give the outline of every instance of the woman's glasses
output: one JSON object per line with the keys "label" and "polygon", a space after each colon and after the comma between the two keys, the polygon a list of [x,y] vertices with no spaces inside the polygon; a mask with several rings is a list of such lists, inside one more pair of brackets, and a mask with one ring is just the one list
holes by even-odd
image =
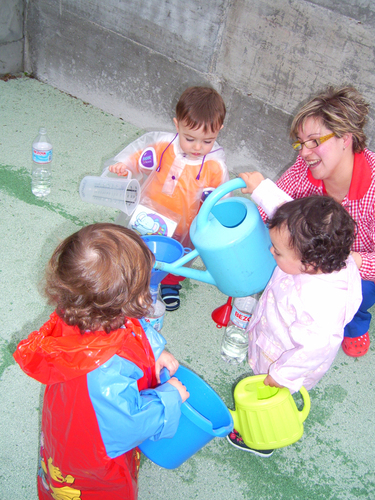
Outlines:
{"label": "woman's glasses", "polygon": [[311,139],[304,142],[297,141],[293,143],[292,142],[292,146],[295,150],[300,151],[304,145],[307,149],[312,149],[318,146],[329,139],[335,136],[334,132],[329,134],[315,139]]}

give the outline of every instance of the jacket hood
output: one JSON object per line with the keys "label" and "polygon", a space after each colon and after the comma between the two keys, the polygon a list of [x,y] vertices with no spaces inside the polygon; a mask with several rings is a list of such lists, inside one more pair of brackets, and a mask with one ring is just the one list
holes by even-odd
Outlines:
{"label": "jacket hood", "polygon": [[115,330],[108,334],[104,332],[86,332],[82,334],[77,326],[69,326],[54,312],[46,323],[37,331],[32,332],[27,339],[20,342],[13,356],[16,361],[26,374],[44,384],[48,385],[69,380],[87,374],[103,364],[116,354],[128,359],[144,356],[144,347],[142,343],[143,330],[137,320],[127,320],[125,327]]}

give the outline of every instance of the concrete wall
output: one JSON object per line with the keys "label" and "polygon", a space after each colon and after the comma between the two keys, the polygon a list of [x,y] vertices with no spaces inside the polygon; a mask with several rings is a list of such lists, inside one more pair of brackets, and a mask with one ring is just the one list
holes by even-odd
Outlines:
{"label": "concrete wall", "polygon": [[364,0],[149,0],[29,0],[27,16],[27,51],[26,70],[33,73],[37,78],[145,129],[171,129],[174,106],[180,93],[189,85],[211,83],[221,92],[227,104],[228,114],[225,127],[219,137],[221,144],[226,148],[229,168],[235,173],[249,167],[259,169],[274,178],[292,162],[295,155],[289,146],[288,129],[292,115],[302,102],[328,84],[353,84],[361,90],[372,106],[368,135],[372,137],[375,131],[375,1]]}
{"label": "concrete wall", "polygon": [[13,74],[21,72],[23,68],[24,38],[23,31],[24,20],[23,18],[24,8],[24,0],[0,0],[0,75]]}

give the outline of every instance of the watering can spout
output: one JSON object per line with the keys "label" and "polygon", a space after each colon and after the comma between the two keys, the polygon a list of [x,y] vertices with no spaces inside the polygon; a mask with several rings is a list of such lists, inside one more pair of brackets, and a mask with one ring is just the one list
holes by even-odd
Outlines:
{"label": "watering can spout", "polygon": [[233,420],[233,426],[236,430],[240,428],[240,424],[237,411],[229,409],[229,411]]}
{"label": "watering can spout", "polygon": [[188,267],[184,267],[184,265],[199,255],[197,250],[194,250],[181,258],[177,261],[170,263],[156,261],[154,267],[156,269],[176,275],[180,275],[189,278],[204,282],[209,284],[216,285],[216,283],[214,279],[208,270],[204,271]]}

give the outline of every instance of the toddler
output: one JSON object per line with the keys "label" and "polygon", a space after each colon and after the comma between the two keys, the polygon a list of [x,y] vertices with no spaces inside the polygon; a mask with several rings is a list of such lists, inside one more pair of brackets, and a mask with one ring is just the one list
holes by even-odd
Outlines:
{"label": "toddler", "polygon": [[[276,260],[277,266],[262,295],[248,327],[249,341],[249,364],[255,374],[267,374],[264,384],[274,387],[287,387],[293,394],[303,386],[308,390],[314,387],[330,367],[342,342],[345,326],[354,316],[362,299],[360,274],[350,251],[355,234],[355,223],[346,210],[332,198],[325,196],[313,196],[283,203],[288,197],[268,179],[264,180],[259,172],[240,174],[247,184],[243,192],[252,194],[253,200],[267,211],[269,228],[272,245],[271,252]],[[238,448],[263,456],[270,456],[273,450],[250,450],[236,430],[228,436],[229,442]],[[281,203],[274,213],[275,204]]]}
{"label": "toddler", "polygon": [[165,339],[142,319],[152,302],[149,290],[150,275],[154,260],[153,255],[141,238],[132,231],[121,226],[107,223],[87,226],[64,240],[53,253],[46,274],[46,294],[57,309],[45,324],[18,345],[14,357],[24,372],[45,385],[41,432],[41,453],[38,480],[39,499],[68,498],[100,500],[107,497],[113,500],[136,499],[140,452],[136,446],[148,438],[156,439],[172,437],[177,429],[180,416],[180,404],[190,396],[184,386],[174,377],[162,385],[158,385],[160,369],[167,367],[173,376],[179,365],[177,360],[164,349]]}
{"label": "toddler", "polygon": [[[206,196],[221,184],[229,180],[223,149],[216,142],[219,132],[223,127],[226,110],[222,97],[211,87],[190,87],[183,92],[176,106],[176,116],[173,120],[176,128],[176,133],[151,132],[144,135],[129,145],[114,158],[117,163],[110,166],[109,170],[120,175],[127,175],[129,171],[137,177],[141,176],[141,196],[140,203],[133,215],[128,226],[143,235],[150,234],[159,234],[173,237],[185,247],[191,247],[189,236],[190,226]],[[176,310],[180,306],[179,291],[181,287],[180,282],[185,278],[169,275],[162,281],[161,288],[162,297],[168,311]]]}

